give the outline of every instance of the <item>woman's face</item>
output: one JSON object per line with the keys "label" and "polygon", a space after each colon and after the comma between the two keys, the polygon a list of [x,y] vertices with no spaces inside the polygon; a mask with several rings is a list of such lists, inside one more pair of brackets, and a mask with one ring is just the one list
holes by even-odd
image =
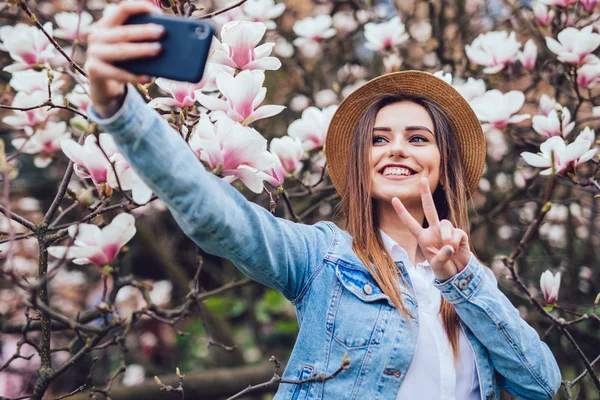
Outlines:
{"label": "woman's face", "polygon": [[440,152],[436,142],[434,125],[426,109],[422,106],[409,101],[402,101],[385,106],[377,113],[372,134],[371,163],[371,192],[374,199],[379,201],[390,202],[393,197],[397,197],[405,203],[420,202],[420,192],[418,183],[422,177],[428,177],[432,194],[439,183],[440,169]]}

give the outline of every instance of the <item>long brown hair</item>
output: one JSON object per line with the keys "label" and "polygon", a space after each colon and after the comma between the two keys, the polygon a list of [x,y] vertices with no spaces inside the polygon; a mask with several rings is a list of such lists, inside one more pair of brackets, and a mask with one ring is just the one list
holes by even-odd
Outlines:
{"label": "long brown hair", "polygon": [[[408,312],[403,302],[399,286],[400,275],[398,269],[386,248],[380,234],[380,219],[376,204],[371,195],[371,180],[370,159],[374,121],[379,110],[388,105],[402,101],[411,101],[425,108],[433,122],[436,141],[441,155],[440,178],[445,184],[443,188],[439,186],[432,194],[440,219],[448,219],[455,228],[460,228],[469,234],[467,185],[464,176],[459,147],[450,124],[442,109],[436,104],[424,98],[400,95],[388,95],[376,99],[363,113],[353,133],[347,165],[347,188],[342,198],[342,206],[346,219],[347,229],[353,238],[353,250],[368,269],[384,293],[388,296],[399,311],[408,319]],[[457,314],[452,304],[442,299],[440,310],[445,331],[456,359],[458,353],[459,322]]]}

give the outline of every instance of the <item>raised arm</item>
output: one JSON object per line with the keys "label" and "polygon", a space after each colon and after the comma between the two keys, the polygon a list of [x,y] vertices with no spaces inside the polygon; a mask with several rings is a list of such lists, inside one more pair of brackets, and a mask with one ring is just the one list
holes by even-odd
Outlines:
{"label": "raised arm", "polygon": [[[90,115],[100,128],[112,134],[121,152],[141,178],[167,205],[184,232],[205,251],[232,260],[238,268],[252,278],[280,291],[291,301],[297,298],[314,270],[318,268],[329,245],[333,240],[333,231],[327,223],[320,223],[313,226],[299,224],[275,217],[262,207],[248,201],[233,187],[207,171],[182,138],[158,114],[148,107],[132,85],[126,90],[124,82],[135,83],[144,80],[110,65],[113,52],[122,52],[130,43],[118,41],[119,36],[129,41],[154,40],[159,36],[149,36],[149,26],[120,26],[128,15],[152,10],[148,3],[128,2],[121,4],[116,12],[101,21],[101,30],[90,38],[87,67],[90,74],[90,89],[93,105],[90,110]],[[144,45],[143,49],[150,55],[153,47]],[[139,50],[135,54],[138,58],[144,52]]]}

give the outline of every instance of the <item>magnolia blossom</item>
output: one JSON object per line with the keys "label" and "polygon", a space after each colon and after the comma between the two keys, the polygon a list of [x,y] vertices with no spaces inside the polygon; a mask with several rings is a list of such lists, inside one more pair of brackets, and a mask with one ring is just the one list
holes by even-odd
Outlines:
{"label": "magnolia blossom", "polygon": [[540,286],[543,294],[544,300],[549,304],[555,304],[558,298],[561,277],[560,271],[554,275],[548,270],[541,274],[540,282]]}
{"label": "magnolia blossom", "polygon": [[[25,111],[18,110],[14,111],[15,115],[11,115],[3,118],[3,122],[17,129],[22,129],[25,127],[34,127],[45,123],[53,115],[57,112],[55,108],[48,111],[48,107],[40,107]],[[36,91],[29,94],[25,92],[18,92],[15,96],[11,105],[14,107],[25,108],[37,106],[44,103],[48,100],[47,95],[47,91]]]}
{"label": "magnolia blossom", "polygon": [[452,84],[452,79],[453,81],[452,74],[450,73],[444,73],[444,71],[443,70],[439,70],[432,74],[435,76],[443,80],[450,85]]}
{"label": "magnolia blossom", "polygon": [[73,41],[84,39],[89,33],[94,24],[93,23],[93,16],[85,11],[80,12],[82,13],[66,12],[62,12],[55,15],[56,23],[58,27],[54,33],[55,37]]}
{"label": "magnolia blossom", "polygon": [[[22,70],[24,71],[17,71],[12,74],[9,84],[16,92],[24,92],[30,94],[36,91],[42,91],[47,94],[49,78],[46,71]],[[50,86],[51,94],[52,92],[54,101],[54,94],[66,83],[59,78],[62,78],[60,73],[53,72],[54,76]]]}
{"label": "magnolia blossom", "polygon": [[284,136],[285,137],[271,139],[270,148],[270,152],[279,158],[286,174],[289,175],[296,173],[302,168],[301,160],[304,155],[304,149],[301,141],[298,137]]}
{"label": "magnolia blossom", "polygon": [[[50,62],[55,59],[56,55],[54,46],[49,41],[42,31],[36,27],[19,23],[14,26],[3,26],[0,30],[0,38],[15,63],[3,68],[3,70],[12,73],[12,72],[30,69],[35,65],[42,65]],[[42,26],[51,37],[53,32],[52,23],[48,22]]]}
{"label": "magnolia blossom", "polygon": [[452,86],[469,102],[485,94],[486,90],[485,84],[484,80],[469,77],[465,83],[459,84],[456,83]]}
{"label": "magnolia blossom", "polygon": [[[91,178],[100,194],[102,191],[100,184],[107,181],[108,170],[110,167],[110,157],[117,153],[117,148],[110,134],[104,133],[99,134],[100,146],[98,146],[96,137],[92,135],[87,136],[83,146],[70,139],[66,139],[60,142],[62,149],[66,156],[75,163],[74,171],[81,178]],[[103,153],[100,147],[105,151],[106,157]]]}
{"label": "magnolia blossom", "polygon": [[268,152],[264,154],[266,158],[271,160],[271,166],[263,171],[265,178],[264,178],[271,186],[278,187],[284,184],[286,172],[282,164],[280,159],[275,155]]}
{"label": "magnolia blossom", "polygon": [[34,165],[39,168],[44,168],[49,165],[55,152],[61,149],[60,143],[64,139],[71,139],[71,134],[67,130],[66,121],[56,122],[48,121],[45,126],[33,132],[31,128],[25,129],[29,136],[26,138],[16,138],[11,141],[12,146],[24,153],[29,154],[35,154]]}
{"label": "magnolia blossom", "polygon": [[547,137],[558,136],[566,137],[573,129],[576,121],[571,122],[571,115],[569,111],[566,107],[562,107],[561,115],[560,119],[557,112],[554,108],[549,112],[547,116],[541,115],[534,116],[532,120],[532,127],[539,134]]}
{"label": "magnolia blossom", "polygon": [[102,229],[96,225],[92,224],[81,224],[69,226],[68,231],[69,235],[75,239],[72,246],[53,246],[48,248],[48,253],[55,258],[62,258],[73,259],[73,263],[80,265],[91,264],[102,266],[109,264],[115,259],[123,246],[131,240],[136,232],[135,223],[135,219],[131,214],[121,213],[114,218],[111,223],[106,226]]}
{"label": "magnolia blossom", "polygon": [[409,39],[409,35],[405,31],[405,27],[400,18],[397,16],[388,21],[379,24],[373,23],[367,23],[364,28],[366,43],[364,46],[374,51],[389,51],[395,47],[405,42]]}
{"label": "magnolia blossom", "polygon": [[592,24],[580,30],[572,27],[565,28],[558,35],[558,41],[550,37],[546,37],[546,43],[548,48],[557,55],[559,60],[568,64],[577,66],[582,64],[587,56],[596,50],[600,44],[600,34],[594,33]]}
{"label": "magnolia blossom", "polygon": [[523,93],[519,91],[511,91],[506,94],[494,89],[486,92],[484,95],[472,100],[470,104],[480,120],[487,123],[495,128],[503,128],[512,123],[517,123],[529,118],[530,114],[516,114],[522,107],[526,98]]}
{"label": "magnolia blossom", "polygon": [[[245,21],[248,17],[244,11],[242,7],[234,7],[228,11],[217,15],[212,18],[216,26],[220,29],[226,24],[233,21]],[[225,5],[231,5],[230,3]]]}
{"label": "magnolia blossom", "polygon": [[539,1],[536,1],[533,5],[533,11],[536,19],[539,24],[543,26],[547,26],[551,24],[555,16],[555,12],[553,9],[549,9],[546,5]]}
{"label": "magnolia blossom", "polygon": [[384,55],[383,60],[384,68],[387,73],[399,71],[402,65],[403,61],[402,57],[395,53],[390,53],[392,54]]}
{"label": "magnolia blossom", "polygon": [[332,17],[326,14],[322,14],[315,17],[308,17],[295,23],[293,27],[294,34],[300,36],[293,41],[294,45],[300,49],[305,56],[310,57],[316,56],[320,51],[319,42],[332,37],[336,34],[336,29],[332,27]]}
{"label": "magnolia blossom", "polygon": [[280,16],[284,13],[286,7],[284,3],[276,4],[274,0],[248,0],[243,4],[242,9],[250,21],[257,22],[261,22],[266,25],[267,29],[272,30],[276,28],[276,24],[272,20]]}
{"label": "magnolia blossom", "polygon": [[525,44],[523,52],[518,53],[518,57],[522,64],[524,68],[531,70],[535,69],[535,65],[537,57],[537,47],[533,40],[529,39]]}
{"label": "magnolia blossom", "polygon": [[213,125],[206,114],[202,114],[200,120],[194,128],[190,141],[190,146],[200,159],[205,162],[214,170],[218,171],[228,183],[240,179],[252,192],[259,193],[263,191],[263,181],[269,177],[262,171],[271,169],[273,160],[267,150],[267,141],[260,133],[253,129],[234,122],[228,118],[221,118]]}
{"label": "magnolia blossom", "polygon": [[271,53],[274,43],[267,43],[257,46],[263,37],[266,31],[266,25],[261,22],[239,21],[232,21],[224,25],[221,30],[221,42],[214,38],[214,51],[211,57],[211,61],[236,69],[245,70],[276,70],[280,68],[281,63],[276,57],[268,57]]}
{"label": "magnolia blossom", "polygon": [[87,84],[81,85],[77,84],[72,91],[72,92],[67,95],[69,102],[87,113],[88,107],[92,104],[91,99],[89,95],[89,85]]}
{"label": "magnolia blossom", "polygon": [[314,94],[315,103],[317,107],[322,108],[329,106],[338,102],[338,94],[334,91],[330,89],[324,89]]}
{"label": "magnolia blossom", "polygon": [[577,82],[579,86],[583,88],[590,89],[596,87],[600,81],[600,63],[586,63],[580,67],[577,71]]}
{"label": "magnolia blossom", "polygon": [[422,20],[417,23],[413,24],[409,27],[410,36],[416,40],[420,42],[426,42],[431,38],[432,34],[432,27],[430,23],[426,20]]}
{"label": "magnolia blossom", "polygon": [[114,162],[114,170],[110,166],[107,171],[107,181],[111,188],[119,187],[123,190],[132,190],[132,199],[138,204],[145,204],[151,199],[152,191],[134,171],[126,160],[120,153],[116,153],[111,157],[111,161]]}
{"label": "magnolia blossom", "polygon": [[337,105],[333,105],[320,110],[315,107],[309,107],[303,111],[301,119],[292,122],[288,128],[288,135],[300,139],[302,143],[304,150],[308,151],[321,148],[324,144],[328,127],[332,117],[337,108]]}
{"label": "magnolia blossom", "polygon": [[223,95],[224,99],[221,99],[203,94],[199,91],[194,92],[195,98],[204,106],[209,109],[214,111],[210,116],[215,120],[225,116],[237,122],[247,125],[254,121],[272,116],[281,112],[286,107],[277,105],[267,105],[259,107],[266,95],[267,89],[262,86],[266,75],[261,71],[250,71],[246,70],[241,72],[234,77],[224,73],[218,75],[216,81],[218,89]]}
{"label": "magnolia blossom", "polygon": [[582,130],[575,140],[575,142],[587,142],[589,145],[589,150],[584,153],[578,160],[578,164],[589,160],[593,158],[596,153],[597,149],[595,147],[596,142],[595,135],[595,131],[587,126],[583,131]]}
{"label": "magnolia blossom", "polygon": [[582,8],[587,12],[593,12],[597,4],[597,0],[579,0],[579,3]]}
{"label": "magnolia blossom", "polygon": [[550,111],[554,110],[557,103],[555,99],[545,94],[542,94],[539,101],[539,108],[540,114],[545,115],[547,116],[550,112]]}
{"label": "magnolia blossom", "polygon": [[590,156],[588,151],[590,146],[589,142],[584,140],[573,142],[567,146],[561,136],[553,136],[540,145],[540,152],[536,154],[529,152],[525,152],[521,153],[521,157],[531,166],[539,168],[548,168],[540,172],[541,175],[549,175],[553,173],[553,168],[552,159],[554,159],[554,168],[556,173],[560,175],[564,175],[568,169],[576,168],[577,164],[582,163],[590,159],[593,155]]}
{"label": "magnolia blossom", "polygon": [[332,25],[336,30],[339,35],[346,35],[355,31],[358,27],[358,23],[354,17],[353,13],[349,11],[339,11],[334,14],[332,18]]}
{"label": "magnolia blossom", "polygon": [[510,63],[517,59],[521,45],[516,39],[515,32],[508,33],[504,31],[492,31],[480,35],[473,41],[471,45],[466,45],[465,48],[466,53],[471,63],[487,67],[482,71],[487,74],[493,74],[502,70]]}

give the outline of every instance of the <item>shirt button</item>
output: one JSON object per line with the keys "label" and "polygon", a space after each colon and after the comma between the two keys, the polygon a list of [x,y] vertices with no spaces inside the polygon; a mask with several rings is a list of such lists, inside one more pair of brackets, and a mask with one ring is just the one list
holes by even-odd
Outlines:
{"label": "shirt button", "polygon": [[371,295],[372,293],[372,288],[370,284],[368,283],[364,285],[363,290],[366,295]]}
{"label": "shirt button", "polygon": [[465,278],[458,280],[458,288],[463,291],[465,291],[468,287],[469,281]]}

